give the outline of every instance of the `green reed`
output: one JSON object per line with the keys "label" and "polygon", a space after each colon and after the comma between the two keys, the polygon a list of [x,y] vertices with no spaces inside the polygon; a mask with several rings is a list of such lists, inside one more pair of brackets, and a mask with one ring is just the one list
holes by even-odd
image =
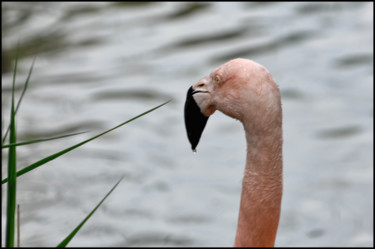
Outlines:
{"label": "green reed", "polygon": [[[14,95],[18,61],[18,53],[17,51],[15,62],[13,76],[10,121],[9,126],[2,139],[2,149],[9,148],[8,159],[8,177],[2,180],[2,184],[7,183],[7,204],[6,223],[5,246],[8,247],[14,247],[15,227],[16,205],[17,201],[16,197],[17,181],[17,177],[18,177],[39,167],[83,145],[141,117],[159,108],[171,101],[165,102],[138,115],[114,127],[72,146],[44,158],[18,171],[17,172],[16,155],[16,147],[24,145],[30,145],[36,143],[50,141],[55,139],[59,139],[83,133],[83,132],[58,136],[27,141],[17,143],[16,128],[16,121],[15,116],[26,91],[29,83],[35,60],[33,62],[31,67],[22,92],[16,107],[14,104],[15,100]],[[65,247],[85,223],[94,213],[118,185],[122,179],[122,177],[89,214],[84,219],[57,247]],[[4,144],[8,135],[9,133],[9,144]]]}

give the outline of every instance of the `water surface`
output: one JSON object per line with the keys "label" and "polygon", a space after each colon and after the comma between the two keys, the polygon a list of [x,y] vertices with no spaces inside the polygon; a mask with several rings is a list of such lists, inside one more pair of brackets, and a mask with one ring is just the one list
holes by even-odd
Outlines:
{"label": "water surface", "polygon": [[[183,124],[183,107],[187,89],[198,80],[229,59],[240,57],[252,59],[266,66],[280,86],[282,96],[284,129],[284,190],[281,218],[275,246],[373,246],[373,3],[221,3],[18,3],[2,3],[2,115],[3,129],[8,124],[14,52],[20,41],[20,57],[17,84],[18,96],[34,57],[36,61],[31,82],[17,117],[19,141],[82,131],[90,131],[75,137],[18,148],[18,164],[20,169],[44,157],[103,131],[170,99],[170,103],[163,107],[18,179],[18,198],[22,211],[21,246],[56,246],[91,210],[123,174],[125,179],[71,242],[69,246],[233,246],[237,221],[246,145],[242,125],[217,111],[209,120],[195,154],[191,152]],[[2,204],[2,227],[5,227],[5,200]],[[6,175],[6,151],[4,151],[2,173]],[[7,192],[3,185],[2,194]]]}

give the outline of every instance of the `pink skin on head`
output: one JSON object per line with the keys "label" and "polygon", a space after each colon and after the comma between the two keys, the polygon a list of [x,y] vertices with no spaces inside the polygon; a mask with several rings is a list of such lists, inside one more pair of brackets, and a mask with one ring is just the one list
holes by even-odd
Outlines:
{"label": "pink skin on head", "polygon": [[202,113],[208,116],[213,114],[215,110],[219,110],[231,117],[243,121],[244,117],[250,115],[247,113],[251,112],[251,116],[257,121],[259,112],[263,115],[264,111],[269,112],[273,109],[279,109],[280,99],[279,90],[268,70],[261,65],[253,61],[239,58],[230,61],[220,66],[209,75],[203,78],[193,85],[193,89],[203,91],[194,95],[194,99],[201,108]]}

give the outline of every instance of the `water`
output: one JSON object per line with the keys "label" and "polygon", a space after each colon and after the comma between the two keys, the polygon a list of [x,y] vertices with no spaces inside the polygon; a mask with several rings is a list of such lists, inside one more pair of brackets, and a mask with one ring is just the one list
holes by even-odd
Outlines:
{"label": "water", "polygon": [[[184,128],[183,109],[186,92],[192,84],[229,59],[237,57],[250,58],[266,66],[279,84],[282,95],[284,126],[284,191],[280,224],[276,242],[276,246],[373,246],[373,3],[144,3],[2,3],[2,110],[3,130],[9,119],[12,60],[17,42],[21,42],[21,56],[17,78],[19,95],[33,58],[37,57],[29,88],[17,116],[19,141],[83,131],[90,131],[78,136],[18,148],[18,163],[20,168],[114,126],[170,99],[167,105],[18,179],[18,201],[21,206],[21,245],[26,246],[55,246],[86,216],[123,174],[124,180],[71,242],[69,246],[233,246],[238,214],[243,169],[245,162],[245,138],[241,124],[217,112],[210,119],[195,153],[191,151]],[[5,212],[5,194],[2,203],[2,218]],[[7,154],[3,151],[3,164]],[[4,232],[5,219],[1,219]],[[7,170],[3,167],[3,178]]]}

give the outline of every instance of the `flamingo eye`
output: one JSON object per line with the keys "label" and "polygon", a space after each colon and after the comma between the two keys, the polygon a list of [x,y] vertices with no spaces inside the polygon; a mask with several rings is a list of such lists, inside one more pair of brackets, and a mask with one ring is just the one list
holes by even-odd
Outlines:
{"label": "flamingo eye", "polygon": [[219,75],[215,75],[215,79],[216,83],[221,83],[221,79]]}

